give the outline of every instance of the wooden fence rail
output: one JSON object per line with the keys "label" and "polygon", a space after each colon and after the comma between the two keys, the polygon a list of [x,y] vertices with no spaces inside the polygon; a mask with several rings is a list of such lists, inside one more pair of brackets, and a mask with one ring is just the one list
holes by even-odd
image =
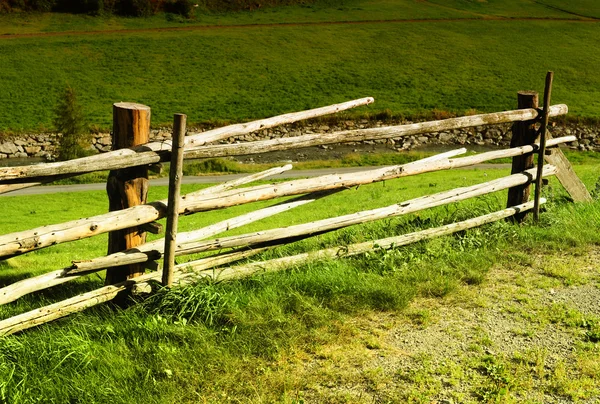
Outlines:
{"label": "wooden fence rail", "polygon": [[[170,203],[165,200],[142,204],[91,217],[0,236],[0,260],[59,244],[110,232],[118,231],[143,233],[144,226],[166,216],[168,205],[173,209],[174,217],[285,197],[299,195],[295,198],[192,231],[176,234],[176,224],[170,242],[159,240],[129,248],[114,248],[106,256],[74,261],[71,266],[17,282],[0,289],[0,304],[6,304],[33,292],[59,285],[100,270],[106,270],[115,276],[106,279],[111,285],[7,319],[0,321],[0,335],[8,335],[114,299],[123,292],[134,289],[140,293],[150,288],[150,282],[163,281],[184,284],[202,278],[218,281],[240,278],[261,272],[281,270],[307,261],[359,254],[377,248],[386,249],[513,217],[520,221],[536,203],[527,201],[529,184],[543,176],[559,175],[560,182],[572,184],[576,177],[557,146],[577,140],[572,136],[544,140],[543,144],[535,143],[534,124],[541,117],[567,114],[567,105],[556,105],[540,111],[531,99],[519,105],[519,110],[477,115],[430,122],[252,142],[240,144],[212,145],[208,143],[286,123],[320,116],[373,102],[371,97],[349,102],[218,129],[185,137],[184,158],[195,158],[240,155],[350,141],[383,139],[490,124],[514,122],[514,134],[520,133],[510,148],[461,157],[466,149],[457,149],[406,164],[365,170],[348,174],[338,174],[237,188],[268,176],[289,170],[291,166],[279,167],[178,197],[178,186],[170,187]],[[392,205],[302,224],[233,236],[209,239],[218,234],[310,203],[321,198],[356,186],[430,172],[470,166],[495,159],[513,157],[513,171],[511,175],[474,185],[431,194]],[[351,226],[428,209],[507,189],[519,201],[506,209],[461,222],[395,237],[328,249],[262,262],[232,266],[232,264],[275,246]],[[99,156],[43,165],[0,169],[0,193],[82,173],[100,170],[125,170],[169,159],[171,150],[170,142],[160,143],[155,142],[114,151]],[[172,273],[127,274],[125,267],[139,268],[164,257],[165,245],[169,246],[170,263],[173,256],[229,250],[175,267]],[[551,148],[553,159],[562,165],[558,168],[553,165],[533,167],[531,155],[545,148]],[[571,195],[587,193],[584,186],[575,184]]]}
{"label": "wooden fence rail", "polygon": [[[484,125],[525,121],[537,119],[539,112],[535,109],[519,110],[454,118],[444,120],[378,128],[351,130],[328,134],[306,135],[302,136],[244,143],[240,144],[203,146],[208,140],[201,144],[188,142],[184,151],[184,159],[209,158],[246,155],[337,143],[386,139],[432,132]],[[119,169],[139,165],[158,163],[170,159],[170,142],[165,142],[118,150],[90,157],[41,165],[0,168],[0,193],[9,192],[29,186],[33,186],[67,177],[95,171]],[[550,116],[565,115],[568,111],[568,107],[562,104],[550,107]],[[218,136],[208,136],[212,139],[223,139],[239,134],[239,130],[220,131]],[[250,127],[257,130],[272,126],[254,125]],[[364,104],[373,99],[364,99]],[[205,132],[196,136],[210,133]]]}
{"label": "wooden fence rail", "polygon": [[[200,278],[207,278],[216,281],[222,281],[245,277],[263,272],[280,271],[305,262],[314,261],[335,257],[351,256],[375,249],[386,249],[464,230],[509,217],[533,207],[533,201],[486,215],[441,227],[390,238],[342,247],[332,248],[269,261],[218,269],[213,269],[250,256],[263,250],[251,250],[243,252],[235,252],[194,262],[178,265],[174,274],[174,283],[183,284],[196,281]],[[0,336],[7,336],[69,315],[115,299],[119,294],[135,287],[142,290],[148,290],[149,282],[159,282],[162,277],[162,271],[156,271],[114,285],[110,285],[37,309],[0,321]]]}
{"label": "wooden fence rail", "polygon": [[[496,159],[517,156],[533,152],[538,146],[530,145],[505,150],[493,151],[467,157],[451,159],[445,158],[433,162],[429,160],[424,163],[418,161],[402,165],[381,168],[348,174],[334,175],[326,175],[314,178],[296,180],[270,185],[261,185],[253,187],[210,193],[202,191],[185,195],[180,202],[180,215],[229,207],[247,203],[331,189],[346,188],[429,172],[469,166]],[[149,223],[164,217],[166,213],[166,200],[163,200],[118,211],[73,221],[0,236],[0,257],[11,257],[57,244],[81,239],[116,230],[128,228],[144,223]],[[574,141],[573,136],[549,140],[548,147]]]}

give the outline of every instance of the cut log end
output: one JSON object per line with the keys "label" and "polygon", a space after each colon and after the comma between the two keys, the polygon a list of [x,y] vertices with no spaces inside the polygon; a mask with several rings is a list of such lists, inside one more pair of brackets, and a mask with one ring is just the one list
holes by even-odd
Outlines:
{"label": "cut log end", "polygon": [[114,107],[121,109],[135,110],[139,110],[150,111],[151,109],[150,107],[142,104],[127,102],[120,102],[114,104],[113,103]]}

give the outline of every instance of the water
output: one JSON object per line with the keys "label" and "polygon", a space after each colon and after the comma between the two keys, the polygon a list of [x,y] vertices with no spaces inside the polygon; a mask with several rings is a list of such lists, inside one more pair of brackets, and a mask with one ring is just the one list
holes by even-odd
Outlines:
{"label": "water", "polygon": [[28,158],[14,158],[0,159],[0,167],[8,167],[21,166],[37,164],[42,163],[47,161],[41,157],[30,157]]}

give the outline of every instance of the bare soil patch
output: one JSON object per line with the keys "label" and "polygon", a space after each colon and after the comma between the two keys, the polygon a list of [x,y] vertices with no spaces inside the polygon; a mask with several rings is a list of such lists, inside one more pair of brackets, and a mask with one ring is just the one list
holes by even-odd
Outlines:
{"label": "bare soil patch", "polygon": [[339,325],[340,343],[323,347],[314,352],[303,353],[283,368],[301,382],[302,397],[305,402],[423,402],[442,403],[475,402],[529,402],[542,403],[597,402],[600,398],[600,342],[590,337],[590,324],[600,317],[600,248],[596,247],[578,256],[572,253],[540,256],[516,261],[512,267],[492,268],[483,284],[461,287],[459,291],[445,298],[418,298],[401,314],[371,312]]}

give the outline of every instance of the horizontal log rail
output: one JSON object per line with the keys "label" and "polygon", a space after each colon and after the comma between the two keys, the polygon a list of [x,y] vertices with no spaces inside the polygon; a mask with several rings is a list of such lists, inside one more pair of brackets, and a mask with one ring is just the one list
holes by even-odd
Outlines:
{"label": "horizontal log rail", "polygon": [[[178,256],[237,247],[252,247],[266,243],[275,242],[279,243],[286,240],[313,234],[320,234],[350,226],[386,218],[404,215],[486,194],[529,182],[532,171],[498,179],[467,187],[458,188],[406,201],[386,207],[325,219],[282,228],[273,229],[197,242],[192,242],[184,240],[178,241],[176,251]],[[72,274],[143,262],[160,258],[160,248],[156,245],[149,247],[143,245],[137,248],[88,261],[74,262]],[[553,166],[546,166],[545,176],[553,175],[557,172]]]}
{"label": "horizontal log rail", "polygon": [[[180,206],[182,214],[186,214],[224,208],[252,202],[264,200],[296,194],[300,194],[324,190],[357,186],[414,175],[430,172],[470,166],[495,159],[530,153],[538,148],[538,144],[510,149],[489,152],[471,156],[451,159],[438,159],[424,162],[418,161],[402,165],[386,167],[347,174],[336,174],[273,184],[260,185],[254,187],[231,190],[208,198],[185,197]],[[554,146],[564,140],[572,141],[573,137],[555,138]]]}
{"label": "horizontal log rail", "polygon": [[[63,317],[66,315],[85,310],[87,308],[115,299],[120,293],[137,285],[143,287],[148,285],[148,281],[159,281],[162,275],[162,271],[156,271],[112,285],[106,286],[96,290],[88,292],[55,304],[40,308],[24,314],[0,321],[1,324],[6,324],[5,328],[0,329],[0,336],[13,334],[13,333]],[[252,256],[265,250],[259,249],[235,252],[207,258],[193,263],[199,267],[205,269],[229,264]],[[187,272],[187,264],[180,264],[175,267],[178,274],[181,272]],[[58,310],[53,309],[58,306],[66,307],[66,311]],[[21,319],[28,319],[23,322]],[[66,306],[62,305],[66,302]]]}
{"label": "horizontal log rail", "polygon": [[[532,208],[533,204],[528,203],[449,225],[394,237],[341,247],[331,248],[263,262],[217,269],[211,269],[234,262],[257,253],[257,250],[230,253],[222,256],[212,257],[193,262],[178,265],[174,274],[175,283],[183,284],[196,281],[200,278],[206,278],[217,282],[250,276],[259,273],[279,271],[307,262],[342,256],[356,255],[375,249],[388,249],[464,230],[503,219]],[[153,282],[161,281],[162,271],[157,271],[113,285],[107,286],[49,305],[0,321],[0,336],[6,336],[46,323],[115,299],[120,293],[135,287],[144,291]]]}
{"label": "horizontal log rail", "polygon": [[[261,262],[256,262],[239,266],[234,266],[223,268],[196,270],[193,262],[188,263],[188,272],[179,274],[177,281],[181,285],[207,278],[214,282],[220,282],[244,278],[261,273],[281,271],[304,263],[336,258],[353,256],[376,250],[386,250],[453,233],[466,230],[510,217],[518,213],[533,209],[533,201],[524,204],[463,221],[407,234],[340,247],[336,247],[279,258]],[[545,198],[541,198],[540,203],[546,202]]]}
{"label": "horizontal log rail", "polygon": [[[404,125],[365,129],[351,130],[328,134],[306,135],[294,137],[227,145],[216,145],[204,146],[207,142],[186,143],[184,158],[208,158],[245,155],[320,145],[367,140],[378,140],[476,126],[532,120],[537,118],[539,114],[535,108],[477,115]],[[138,165],[150,164],[169,160],[170,143],[160,143],[160,149],[154,142],[143,146],[115,151],[74,160],[30,166],[0,168],[0,193],[24,188],[23,180],[32,186],[45,182],[44,177],[76,175],[99,170],[116,169]],[[566,105],[561,104],[550,107],[550,116],[565,115],[569,111]],[[219,135],[223,140],[227,131],[223,130]]]}
{"label": "horizontal log rail", "polygon": [[[461,158],[418,161],[406,164],[347,174],[335,175],[328,175],[312,178],[231,190],[213,194],[190,194],[183,196],[180,205],[180,214],[187,214],[282,197],[356,186],[423,173],[468,166],[498,158],[509,157],[530,153],[540,147],[536,145],[528,145],[505,150],[494,151]],[[18,255],[56,244],[85,238],[111,231],[136,226],[162,218],[166,213],[166,204],[162,201],[134,207],[93,217],[0,236],[0,258]],[[553,139],[548,142],[548,146],[573,141],[573,136]],[[449,153],[465,152],[460,150]],[[437,156],[445,156],[449,154],[445,153]]]}
{"label": "horizontal log rail", "polygon": [[[74,280],[93,271],[123,265],[145,262],[162,258],[164,249],[164,237],[152,242],[146,243],[133,249],[90,260],[76,261],[69,267],[18,281],[0,289],[0,305],[12,302],[25,295]],[[178,233],[177,240],[185,242],[207,238],[228,230],[234,229],[315,201],[333,192],[329,192],[312,194],[293,199],[282,203],[218,222],[194,231]]]}
{"label": "horizontal log rail", "polygon": [[[164,217],[166,213],[166,200],[133,207],[88,218],[52,225],[44,226],[34,229],[9,234],[0,237],[0,258],[18,255],[60,243],[72,241],[90,237],[111,231],[128,228],[157,220]],[[299,191],[293,186],[285,192],[276,194],[269,197],[270,191],[260,199],[245,199],[245,203],[276,198],[282,196],[289,196],[315,192],[323,190],[319,183],[313,184],[308,191],[305,185],[312,180],[300,180]],[[193,207],[193,201],[208,199],[213,201],[216,196],[229,191],[224,189],[220,192],[215,192],[215,187],[208,189],[201,190],[183,196],[180,205],[185,204],[186,208]],[[373,179],[362,179],[362,183],[354,181],[350,183],[328,188],[332,189],[343,188],[349,186],[360,185],[373,182]],[[465,148],[460,150],[439,154],[440,158],[466,152]],[[325,176],[316,178],[317,182],[324,177],[331,183],[335,184],[340,176]],[[243,195],[245,191],[265,188],[262,186],[243,188],[236,191]],[[247,178],[256,179],[258,174],[254,174],[235,181],[239,183]],[[353,173],[341,177],[352,181]],[[287,188],[295,181],[285,182]],[[366,176],[372,171],[377,171],[373,174],[379,174],[378,170],[370,170]],[[185,210],[182,205],[180,212],[184,214]],[[431,157],[426,160],[431,162]],[[216,188],[222,186],[217,184]]]}
{"label": "horizontal log rail", "polygon": [[[322,134],[315,134],[242,143],[238,144],[216,145],[209,145],[186,151],[185,159],[197,158],[210,158],[257,154],[268,152],[294,149],[315,146],[349,142],[355,142],[369,140],[382,140],[469,127],[529,120],[537,118],[537,110],[531,109],[529,110],[517,110],[498,113],[477,115],[404,125],[351,130]],[[566,105],[557,105],[550,108],[551,116],[565,115],[568,111]]]}
{"label": "horizontal log rail", "polygon": [[[185,255],[228,248],[245,247],[262,247],[266,244],[282,244],[300,237],[320,234],[363,223],[403,215],[476,197],[534,181],[538,170],[532,169],[524,172],[467,187],[458,188],[413,199],[385,207],[307,223],[200,242],[177,243],[176,256]],[[90,260],[74,262],[73,267],[22,280],[0,289],[0,304],[9,303],[27,294],[70,281],[92,272],[125,265],[140,263],[161,258],[164,245],[156,241],[130,250]],[[227,230],[228,220],[198,231],[193,236],[189,233],[183,235],[183,240],[202,235],[208,236]],[[230,223],[242,225],[249,222],[252,215],[262,217],[271,216],[277,206],[240,216]],[[279,206],[279,208],[291,208],[315,200],[315,196],[308,196]],[[556,174],[555,166],[544,166],[543,177]]]}
{"label": "horizontal log rail", "polygon": [[[80,174],[103,170],[113,170],[136,166],[156,163],[170,160],[171,141],[153,142],[147,144],[67,161],[27,166],[0,168],[0,181],[51,176],[69,174]],[[299,112],[291,113],[254,121],[248,123],[231,125],[199,133],[186,136],[185,149],[191,150],[209,143],[281,125],[332,114],[360,106],[371,104],[374,100],[371,96],[338,104]]]}

